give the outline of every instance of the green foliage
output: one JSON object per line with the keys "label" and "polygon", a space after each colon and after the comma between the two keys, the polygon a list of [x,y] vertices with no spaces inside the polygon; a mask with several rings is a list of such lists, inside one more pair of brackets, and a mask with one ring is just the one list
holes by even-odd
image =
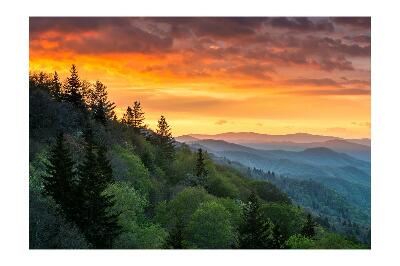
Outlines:
{"label": "green foliage", "polygon": [[206,192],[203,188],[197,187],[191,187],[183,190],[174,198],[170,201],[166,202],[166,201],[161,202],[156,208],[156,221],[157,221],[170,231],[171,231],[175,228],[177,224],[181,224],[184,226],[186,226],[191,216],[202,203],[213,200],[213,197]]}
{"label": "green foliage", "polygon": [[185,235],[184,246],[188,248],[205,248],[209,249],[220,248],[230,248],[235,245],[236,240],[230,220],[230,214],[223,206],[213,201],[201,204],[192,216],[186,229]]}
{"label": "green foliage", "polygon": [[114,175],[117,180],[126,181],[130,182],[142,195],[148,195],[151,189],[152,184],[150,179],[150,175],[148,169],[144,165],[139,157],[134,153],[128,149],[124,148],[120,146],[114,146],[113,151],[114,155],[112,160],[113,168],[115,171]]}
{"label": "green foliage", "polygon": [[187,175],[194,175],[194,173],[196,158],[195,154],[191,151],[187,145],[181,145],[183,146],[177,148],[175,154],[171,169],[169,170],[173,173],[170,176],[170,180],[172,184],[175,184],[179,182],[184,182],[187,177]]}
{"label": "green foliage", "polygon": [[245,207],[245,218],[240,231],[240,247],[244,249],[250,249],[274,248],[273,223],[268,219],[264,219],[261,210],[261,205],[258,198],[256,194],[252,193],[249,198],[249,200]]}
{"label": "green foliage", "polygon": [[114,240],[113,247],[116,248],[162,248],[165,244],[168,234],[165,230],[158,225],[149,222],[145,216],[144,211],[147,205],[147,200],[134,189],[131,184],[124,182],[116,182],[110,185],[104,192],[106,195],[113,196],[116,203],[108,210],[111,214],[118,215],[118,222],[121,227],[121,234]]}
{"label": "green foliage", "polygon": [[274,203],[270,203],[266,204],[263,204],[261,208],[263,215],[264,219],[270,219],[273,223],[278,225],[285,240],[289,238],[292,235],[300,233],[303,226],[305,222],[305,215],[303,211],[298,207],[291,205],[280,204]]}
{"label": "green foliage", "polygon": [[77,217],[76,218],[77,205],[75,201],[77,189],[77,185],[75,179],[74,162],[73,162],[69,151],[64,142],[63,136],[61,133],[57,138],[56,143],[51,151],[51,154],[49,160],[49,164],[47,164],[47,173],[42,176],[44,189],[43,193],[48,196],[52,197],[56,204],[58,204],[69,221],[76,221]]}
{"label": "green foliage", "polygon": [[255,180],[251,182],[251,187],[256,191],[258,196],[263,200],[269,202],[275,202],[280,203],[289,204],[292,202],[291,201],[287,195],[283,193],[274,185],[267,181],[265,181]]}
{"label": "green foliage", "polygon": [[307,237],[313,238],[311,237],[315,236],[315,228],[316,224],[311,215],[312,214],[307,214],[306,221],[302,229],[301,234]]}
{"label": "green foliage", "polygon": [[305,236],[299,234],[295,234],[295,235],[290,236],[288,240],[287,240],[285,244],[288,248],[293,249],[310,249],[315,247],[315,241]]}
{"label": "green foliage", "polygon": [[358,243],[356,243],[345,238],[345,237],[335,233],[325,233],[324,235],[319,237],[315,242],[315,246],[312,248],[321,249],[359,249],[366,248],[366,246]]}
{"label": "green foliage", "polygon": [[30,189],[29,202],[29,248],[34,249],[79,249],[90,248],[90,245],[74,223],[69,222],[57,211],[58,209],[55,202],[50,198],[44,197],[36,191]]}
{"label": "green foliage", "polygon": [[103,192],[106,188],[113,180],[111,167],[105,153],[105,148],[98,148],[94,142],[91,129],[88,129],[85,133],[86,146],[85,149],[85,157],[83,163],[78,167],[79,177],[79,184],[74,189],[75,191],[73,199],[73,208],[75,212],[71,217],[85,235],[86,239],[96,248],[110,248],[113,240],[119,233],[119,228],[116,215],[107,213],[107,209],[111,208],[114,204],[112,196],[103,194]]}

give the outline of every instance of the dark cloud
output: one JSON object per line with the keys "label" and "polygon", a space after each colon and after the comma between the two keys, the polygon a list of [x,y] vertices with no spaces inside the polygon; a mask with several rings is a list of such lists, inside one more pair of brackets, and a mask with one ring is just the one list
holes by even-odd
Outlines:
{"label": "dark cloud", "polygon": [[322,58],[317,61],[314,61],[315,64],[322,69],[326,71],[341,70],[354,70],[354,68],[351,61],[347,60],[344,56],[336,56],[338,57],[326,58]]}
{"label": "dark cloud", "polygon": [[359,28],[366,29],[370,30],[371,26],[371,18],[369,17],[336,17],[331,19],[335,22],[335,24],[343,25],[348,26]]}
{"label": "dark cloud", "polygon": [[322,21],[314,21],[308,18],[304,17],[296,17],[292,18],[284,17],[278,17],[276,18],[272,18],[269,23],[271,26],[279,28],[284,28],[289,30],[293,30],[303,32],[311,32],[320,31],[333,32],[334,30],[334,26],[330,21],[326,19]]}
{"label": "dark cloud", "polygon": [[109,17],[30,17],[29,21],[29,25],[30,35],[42,32],[53,31],[58,31],[66,33],[78,33],[87,31],[100,30],[110,27],[116,28],[121,27],[125,27],[129,25],[133,18],[127,18],[121,17],[117,18]]}
{"label": "dark cloud", "polygon": [[338,84],[335,80],[327,78],[315,79],[304,78],[300,78],[298,79],[294,79],[288,80],[289,85],[290,84],[297,85],[305,85],[324,86],[331,86],[338,85]]}
{"label": "dark cloud", "polygon": [[371,42],[371,36],[367,35],[366,35],[360,34],[362,35],[350,36],[345,36],[344,39],[352,41],[357,43],[366,44],[370,44]]}
{"label": "dark cloud", "polygon": [[323,90],[320,89],[316,90],[311,90],[293,91],[289,92],[290,94],[309,95],[344,95],[342,96],[349,95],[370,95],[370,90],[364,89],[335,89]]}
{"label": "dark cloud", "polygon": [[[265,64],[277,66],[305,66],[315,67],[328,72],[337,70],[344,71],[354,71],[353,57],[371,57],[370,33],[347,30],[349,24],[351,28],[365,26],[370,18],[336,18],[276,17],[272,18],[252,17],[134,17],[31,17],[30,22],[30,34],[31,48],[42,49],[40,41],[45,32],[58,31],[58,35],[46,35],[46,40],[59,44],[45,49],[56,52],[66,50],[84,54],[119,53],[164,53],[171,52],[188,54],[188,70],[181,69],[171,70],[177,73],[200,76],[209,76],[207,69],[229,73],[239,74],[264,80],[271,79],[271,75],[275,70]],[[344,25],[343,33],[335,33],[334,37],[325,37],[335,30],[335,25]],[[203,59],[210,59],[218,62],[214,64],[202,63]],[[156,71],[157,66],[149,68],[144,67],[144,71]],[[229,66],[216,67],[220,62],[223,62]],[[68,38],[73,34],[75,38]]]}
{"label": "dark cloud", "polygon": [[334,53],[339,54],[351,56],[370,56],[371,51],[371,47],[369,45],[365,46],[361,46],[357,44],[351,44],[351,45],[343,43],[342,39],[335,39],[327,37],[322,38],[313,36],[309,36],[304,40],[302,44],[302,48],[305,52],[315,54],[330,54]]}

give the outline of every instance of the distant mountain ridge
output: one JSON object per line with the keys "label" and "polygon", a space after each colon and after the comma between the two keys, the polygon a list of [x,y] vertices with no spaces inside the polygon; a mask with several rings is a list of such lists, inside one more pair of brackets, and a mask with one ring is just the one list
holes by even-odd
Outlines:
{"label": "distant mountain ridge", "polygon": [[304,133],[300,133],[284,135],[272,135],[247,132],[234,133],[230,132],[215,135],[195,134],[185,135],[174,138],[179,142],[192,143],[201,140],[211,139],[216,140],[221,140],[236,144],[242,145],[251,148],[267,150],[276,150],[299,151],[311,148],[315,148],[319,147],[328,148],[337,152],[345,153],[361,160],[370,161],[371,157],[370,139],[349,139],[349,140],[336,137],[315,135]]}

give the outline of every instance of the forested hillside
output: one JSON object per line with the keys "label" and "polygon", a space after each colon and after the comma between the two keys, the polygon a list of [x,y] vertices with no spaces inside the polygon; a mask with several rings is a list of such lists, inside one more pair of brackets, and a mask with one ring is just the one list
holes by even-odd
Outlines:
{"label": "forested hillside", "polygon": [[226,164],[214,162],[209,154],[201,149],[194,151],[184,144],[176,143],[172,136],[173,125],[169,125],[167,118],[160,114],[157,128],[150,129],[146,124],[144,108],[135,98],[120,121],[114,113],[115,105],[108,99],[106,86],[98,80],[93,84],[80,78],[76,67],[72,66],[69,77],[62,82],[56,74],[30,73],[29,80],[29,144],[29,212],[30,248],[36,249],[57,248],[114,248],[118,249],[133,248],[145,249],[158,248],[178,249],[185,248],[217,248],[221,249],[238,248],[247,249],[276,248],[369,248],[355,240],[350,240],[341,234],[333,233],[329,226],[322,220],[296,205],[289,196],[268,180],[256,179]]}

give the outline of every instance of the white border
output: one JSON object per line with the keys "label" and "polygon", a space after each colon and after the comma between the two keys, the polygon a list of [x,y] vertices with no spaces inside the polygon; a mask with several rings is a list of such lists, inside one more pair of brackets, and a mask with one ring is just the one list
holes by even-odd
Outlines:
{"label": "white border", "polygon": [[[212,0],[190,1],[167,0],[153,1],[84,1],[80,0],[56,1],[31,0],[33,1],[9,1],[2,3],[1,30],[1,104],[1,182],[0,200],[1,204],[0,233],[0,264],[5,265],[90,265],[120,265],[124,264],[139,265],[169,264],[178,265],[249,265],[255,263],[270,265],[306,264],[311,265],[359,265],[398,264],[399,218],[398,196],[400,187],[398,166],[400,162],[399,150],[400,98],[398,81],[399,73],[399,40],[396,1],[360,1],[340,0],[254,1]],[[143,251],[139,250],[117,251],[37,251],[28,249],[28,125],[28,30],[28,16],[76,16],[222,16],[372,16],[372,193],[372,251],[241,251],[237,250],[217,251]]]}

